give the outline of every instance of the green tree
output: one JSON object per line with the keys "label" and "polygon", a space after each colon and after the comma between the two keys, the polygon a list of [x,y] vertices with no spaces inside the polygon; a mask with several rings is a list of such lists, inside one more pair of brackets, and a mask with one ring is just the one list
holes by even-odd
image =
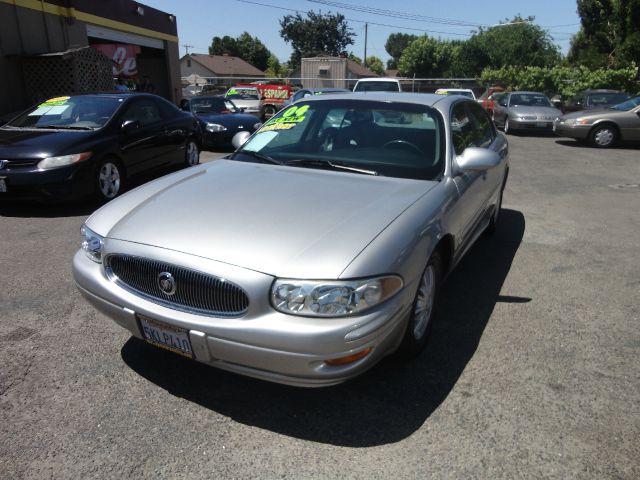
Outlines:
{"label": "green tree", "polygon": [[379,58],[375,56],[368,56],[366,59],[366,68],[379,75],[385,75],[385,70],[383,61]]}
{"label": "green tree", "polygon": [[267,67],[265,71],[266,76],[274,78],[285,76],[283,74],[283,67],[278,58],[273,54],[269,56],[268,63]]}
{"label": "green tree", "polygon": [[397,69],[398,67],[399,60],[407,46],[419,37],[415,35],[400,33],[393,33],[389,35],[385,44],[385,49],[391,57],[387,62],[387,69]]}
{"label": "green tree", "polygon": [[607,67],[616,68],[624,67],[632,63],[640,64],[640,0],[577,0],[578,12],[581,19],[581,29],[572,39],[571,46],[567,59],[572,65],[582,65],[591,68]]}
{"label": "green tree", "polygon": [[398,65],[401,75],[406,76],[427,77],[443,77],[449,75],[451,65],[454,54],[454,45],[450,42],[444,41],[425,35],[415,40],[405,48],[399,60]]}
{"label": "green tree", "polygon": [[361,58],[356,55],[352,52],[349,52],[348,56],[346,57],[360,65],[364,64],[363,63]]}
{"label": "green tree", "polygon": [[323,54],[337,56],[344,52],[347,46],[353,44],[354,33],[349,27],[344,16],[340,14],[325,14],[309,11],[305,19],[298,13],[294,15],[286,15],[280,21],[280,35],[286,43],[290,43],[293,49],[289,64],[294,67],[300,65],[302,57],[311,57]]}
{"label": "green tree", "polygon": [[248,32],[244,32],[236,38],[227,36],[221,37],[213,37],[211,46],[209,48],[209,54],[214,55],[225,55],[236,56],[244,60],[259,69],[264,71],[268,66],[268,61],[271,53],[267,48],[257,37],[252,37]]}

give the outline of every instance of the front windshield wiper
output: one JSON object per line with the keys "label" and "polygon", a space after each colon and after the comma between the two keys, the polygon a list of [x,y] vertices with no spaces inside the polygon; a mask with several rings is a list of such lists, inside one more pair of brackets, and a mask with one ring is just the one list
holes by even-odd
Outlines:
{"label": "front windshield wiper", "polygon": [[273,164],[281,165],[284,163],[281,161],[273,158],[255,151],[247,150],[240,150],[242,151],[235,152],[231,158],[234,159],[238,154],[242,154],[253,157],[265,162]]}
{"label": "front windshield wiper", "polygon": [[336,163],[325,159],[295,159],[282,163],[285,165],[302,165],[316,167],[329,167],[336,170],[348,171],[363,174],[376,176],[380,174],[377,171],[373,170],[358,168],[340,163]]}
{"label": "front windshield wiper", "polygon": [[37,125],[33,127],[35,128],[42,129],[60,129],[81,130],[94,130],[94,127],[80,126],[57,125]]}

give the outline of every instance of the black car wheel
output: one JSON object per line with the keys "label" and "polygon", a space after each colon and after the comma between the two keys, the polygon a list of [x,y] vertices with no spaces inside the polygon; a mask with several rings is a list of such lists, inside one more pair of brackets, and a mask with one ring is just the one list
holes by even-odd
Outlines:
{"label": "black car wheel", "polygon": [[510,132],[509,120],[507,116],[504,121],[504,125],[503,130],[505,134],[509,134]]}
{"label": "black car wheel", "polygon": [[614,125],[610,124],[604,124],[596,127],[591,131],[590,136],[590,140],[593,145],[599,148],[607,148],[613,146],[616,142],[618,138],[618,133],[617,129]]}
{"label": "black car wheel", "polygon": [[198,145],[196,141],[192,138],[187,140],[185,147],[185,164],[187,167],[196,165],[200,163],[199,156],[200,154]]}
{"label": "black car wheel", "polygon": [[413,303],[413,308],[399,352],[399,354],[405,357],[414,357],[423,349],[428,339],[436,312],[440,287],[440,283],[442,276],[442,261],[439,251],[434,251],[429,260],[422,275],[419,280],[419,285]]}
{"label": "black car wheel", "polygon": [[96,171],[96,195],[99,200],[103,202],[109,201],[117,196],[123,191],[125,176],[124,171],[119,161],[113,158],[107,158],[100,162]]}

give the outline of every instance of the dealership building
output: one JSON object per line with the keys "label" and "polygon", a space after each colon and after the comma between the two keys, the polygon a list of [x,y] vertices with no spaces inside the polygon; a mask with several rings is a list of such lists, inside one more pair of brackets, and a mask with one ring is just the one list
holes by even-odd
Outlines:
{"label": "dealership building", "polygon": [[130,0],[0,0],[0,83],[3,87],[0,91],[0,119],[40,101],[58,95],[83,92],[112,90],[115,78],[121,77],[132,87],[148,78],[146,90],[162,96],[175,103],[180,100],[181,86],[177,28],[177,20],[175,16]]}

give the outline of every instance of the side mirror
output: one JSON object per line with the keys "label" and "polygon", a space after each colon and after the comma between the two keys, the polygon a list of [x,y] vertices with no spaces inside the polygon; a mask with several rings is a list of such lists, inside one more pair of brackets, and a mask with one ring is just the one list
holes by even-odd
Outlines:
{"label": "side mirror", "polygon": [[236,133],[232,139],[232,144],[235,149],[237,149],[244,145],[248,139],[251,135],[248,131],[244,131]]}
{"label": "side mirror", "polygon": [[464,150],[462,154],[456,157],[456,163],[460,171],[465,172],[476,172],[488,170],[500,164],[501,158],[499,154],[492,150],[485,148],[473,147],[469,147]]}
{"label": "side mirror", "polygon": [[126,132],[130,132],[138,129],[142,126],[141,125],[139,120],[126,120],[122,123],[121,127],[121,131]]}

